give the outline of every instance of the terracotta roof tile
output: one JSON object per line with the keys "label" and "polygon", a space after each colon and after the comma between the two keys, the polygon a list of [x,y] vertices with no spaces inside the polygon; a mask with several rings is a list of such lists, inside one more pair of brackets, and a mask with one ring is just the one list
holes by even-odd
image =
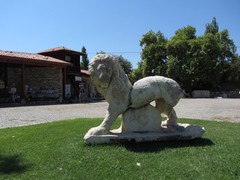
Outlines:
{"label": "terracotta roof tile", "polygon": [[63,65],[67,66],[68,65],[72,65],[69,63],[55,58],[42,55],[38,54],[29,53],[21,52],[8,51],[0,50],[0,62],[4,62],[2,61],[7,62],[3,60],[8,58],[9,64],[11,60],[9,59],[14,59],[16,63],[18,60],[19,62],[24,61],[24,62],[29,64],[40,63],[45,63],[55,65],[53,64],[59,65]]}
{"label": "terracotta roof tile", "polygon": [[57,47],[49,49],[39,52],[39,54],[50,52],[61,51],[65,51],[63,50],[72,52],[82,55],[84,55],[84,53],[78,51],[72,50],[63,46],[59,47]]}

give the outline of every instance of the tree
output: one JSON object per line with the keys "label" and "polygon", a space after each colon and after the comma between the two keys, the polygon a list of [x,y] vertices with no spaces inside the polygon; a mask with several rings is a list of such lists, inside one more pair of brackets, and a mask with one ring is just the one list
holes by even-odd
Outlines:
{"label": "tree", "polygon": [[236,52],[236,47],[233,41],[229,37],[229,35],[228,30],[225,29],[219,32],[218,24],[215,17],[214,17],[211,23],[207,24],[205,33],[202,37],[204,43],[202,49],[202,57],[205,62],[202,67],[202,73],[206,74],[204,75],[202,79],[206,87],[209,87],[209,89],[219,89],[221,85],[221,83],[226,83],[226,81],[228,81],[229,72],[230,68],[230,64]]}
{"label": "tree", "polygon": [[213,90],[218,89],[222,78],[223,69],[223,65],[220,59],[219,58],[221,50],[220,50],[218,38],[218,34],[214,34],[208,33],[199,38],[202,43],[200,56],[198,57],[199,65],[200,72],[199,75],[200,82],[197,87],[199,89],[208,89]]}
{"label": "tree", "polygon": [[179,82],[182,87],[187,91],[192,91],[192,87],[197,83],[199,79],[197,77],[199,71],[198,62],[196,58],[198,55],[201,46],[195,34],[196,33],[196,29],[192,26],[188,26],[183,28],[176,31],[174,36],[167,42],[168,58],[169,58],[167,66],[167,75],[172,78]]}
{"label": "tree", "polygon": [[195,89],[201,89],[218,90],[221,88],[221,84],[231,81],[235,83],[239,81],[239,56],[236,56],[236,47],[233,41],[229,37],[229,32],[225,29],[219,32],[218,24],[216,18],[214,17],[211,23],[206,24],[206,28],[205,33],[201,36],[196,36],[196,29],[191,26],[184,27],[176,31],[174,36],[168,41],[159,30],[157,33],[150,31],[143,35],[142,39],[140,41],[140,46],[142,47],[142,51],[141,55],[142,59],[139,64],[137,69],[131,73],[131,78],[134,82],[138,78],[151,75],[165,75],[174,79],[186,90],[190,92]]}
{"label": "tree", "polygon": [[89,60],[87,56],[86,49],[83,45],[81,53],[82,52],[84,54],[82,58],[82,62],[80,63],[81,69],[86,70],[88,70]]}
{"label": "tree", "polygon": [[218,33],[219,29],[219,28],[216,18],[214,17],[211,23],[206,24],[205,28],[206,26],[205,34],[211,33],[209,34],[214,34]]}
{"label": "tree", "polygon": [[237,87],[235,88],[240,88],[240,56],[236,54],[233,58],[232,62],[231,60],[230,69],[229,78],[230,82],[234,84]]}
{"label": "tree", "polygon": [[219,58],[224,61],[224,60],[228,62],[231,62],[236,53],[237,48],[236,47],[233,41],[233,40],[230,39],[228,30],[226,29],[222,30],[222,31],[218,33],[219,43],[221,53]]}
{"label": "tree", "polygon": [[132,65],[130,61],[124,58],[122,57],[124,56],[119,55],[121,56],[116,56],[116,57],[118,60],[120,64],[124,71],[127,75],[131,73],[132,71]]}
{"label": "tree", "polygon": [[138,62],[138,66],[135,70],[134,68],[133,70],[129,75],[129,79],[131,83],[133,83],[140,79],[144,77],[143,72],[143,63],[144,63],[142,60]]}
{"label": "tree", "polygon": [[152,32],[154,31],[149,31],[144,35],[140,41],[140,46],[143,47],[141,55],[143,61],[142,68],[143,72],[143,76],[158,75],[165,75],[167,66],[166,67],[167,61],[167,50],[166,48],[167,40],[161,32],[159,31],[156,33]]}
{"label": "tree", "polygon": [[220,88],[221,83],[227,80],[228,71],[230,66],[229,64],[232,60],[233,56],[236,51],[236,47],[233,42],[229,37],[228,31],[224,30],[218,33],[218,24],[215,17],[211,23],[207,24],[205,34],[202,36],[196,37],[195,33],[196,31],[194,27],[188,26],[184,28],[177,30],[174,36],[167,42],[168,58],[169,58],[168,63],[167,75],[177,80],[183,87],[189,91],[193,89],[206,89],[215,90]]}

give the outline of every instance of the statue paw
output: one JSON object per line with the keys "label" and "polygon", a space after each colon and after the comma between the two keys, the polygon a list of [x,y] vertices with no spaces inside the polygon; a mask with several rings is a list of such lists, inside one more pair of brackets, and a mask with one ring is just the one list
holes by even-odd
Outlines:
{"label": "statue paw", "polygon": [[100,126],[92,128],[88,131],[88,133],[86,134],[91,135],[105,135],[110,133],[110,131],[104,127]]}
{"label": "statue paw", "polygon": [[177,122],[176,121],[172,121],[167,120],[163,121],[162,121],[161,125],[164,126],[169,127],[173,127],[178,126]]}

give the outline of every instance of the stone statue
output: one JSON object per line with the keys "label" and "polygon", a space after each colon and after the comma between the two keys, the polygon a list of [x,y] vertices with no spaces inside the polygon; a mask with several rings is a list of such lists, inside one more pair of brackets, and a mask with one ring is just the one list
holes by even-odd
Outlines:
{"label": "stone statue", "polygon": [[[183,96],[183,92],[178,83],[171,79],[161,76],[152,76],[141,79],[132,85],[127,76],[121,67],[117,59],[113,56],[105,54],[97,54],[92,60],[89,67],[90,75],[97,89],[104,97],[109,104],[104,120],[98,127],[91,128],[84,137],[85,141],[91,143],[99,143],[106,142],[101,138],[108,137],[103,135],[113,135],[113,133],[120,135],[127,135],[138,132],[153,132],[157,133],[170,130],[177,129],[180,127],[178,123],[176,114],[173,108]],[[120,114],[122,114],[123,119],[121,127],[118,130],[110,131],[112,125]],[[161,123],[161,112],[167,116],[167,120]],[[155,107],[149,104],[155,100]]]}

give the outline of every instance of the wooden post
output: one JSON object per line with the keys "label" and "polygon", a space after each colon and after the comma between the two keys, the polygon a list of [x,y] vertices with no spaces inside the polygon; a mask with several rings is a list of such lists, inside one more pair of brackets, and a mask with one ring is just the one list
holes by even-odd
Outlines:
{"label": "wooden post", "polygon": [[4,78],[5,87],[3,88],[7,88],[8,84],[8,69],[6,63],[4,66],[4,70],[5,74],[4,73],[5,80]]}
{"label": "wooden post", "polygon": [[63,67],[63,79],[62,77],[63,81],[62,85],[63,83],[63,99],[65,99],[65,92],[66,78],[66,67]]}
{"label": "wooden post", "polygon": [[25,64],[22,64],[21,77],[22,91],[22,98],[25,98],[26,96],[25,87],[26,79],[25,68]]}

